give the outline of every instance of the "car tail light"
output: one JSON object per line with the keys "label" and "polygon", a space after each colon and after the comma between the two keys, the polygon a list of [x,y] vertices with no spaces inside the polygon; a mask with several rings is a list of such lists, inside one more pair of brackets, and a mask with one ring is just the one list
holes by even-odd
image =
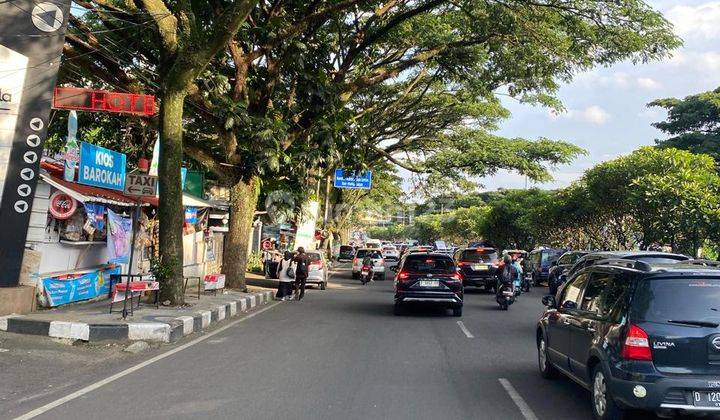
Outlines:
{"label": "car tail light", "polygon": [[456,273],[452,275],[451,278],[453,281],[462,281],[462,276],[458,273]]}
{"label": "car tail light", "polygon": [[318,269],[322,269],[323,268],[323,264],[322,260],[317,260],[319,261],[314,261],[309,264],[312,266],[317,266]]}
{"label": "car tail light", "polygon": [[469,264],[469,263],[461,261],[457,263],[458,267],[468,266]]}
{"label": "car tail light", "polygon": [[353,265],[357,265],[359,263],[359,259],[358,258],[354,258],[353,261]]}
{"label": "car tail light", "polygon": [[621,353],[622,358],[629,360],[641,360],[652,361],[652,356],[649,344],[649,338],[646,332],[641,328],[636,325],[632,324],[629,327]]}
{"label": "car tail light", "polygon": [[404,271],[400,271],[398,274],[397,279],[398,277],[398,281],[404,281],[410,278],[410,274]]}

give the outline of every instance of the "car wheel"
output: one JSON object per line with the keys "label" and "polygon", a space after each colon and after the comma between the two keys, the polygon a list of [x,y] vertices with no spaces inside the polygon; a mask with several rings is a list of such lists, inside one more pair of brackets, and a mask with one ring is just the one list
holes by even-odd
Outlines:
{"label": "car wheel", "polygon": [[462,315],[462,307],[452,308],[453,316],[456,317],[461,317]]}
{"label": "car wheel", "polygon": [[536,274],[534,272],[532,275],[532,282],[534,286],[539,286],[541,285]]}
{"label": "car wheel", "polygon": [[393,313],[395,316],[399,316],[402,315],[402,309],[403,309],[400,304],[395,304],[393,309]]}
{"label": "car wheel", "polygon": [[598,420],[621,420],[625,418],[625,411],[616,404],[607,386],[607,382],[602,369],[599,363],[593,371],[593,377],[591,385],[591,391],[592,407],[594,418]]}
{"label": "car wheel", "polygon": [[327,282],[322,282],[324,283],[320,283],[320,290],[326,290],[327,284]]}
{"label": "car wheel", "polygon": [[558,372],[556,368],[551,364],[548,357],[548,353],[547,344],[545,338],[541,337],[538,342],[537,348],[538,352],[538,358],[540,374],[542,378],[549,379],[553,379],[558,376]]}

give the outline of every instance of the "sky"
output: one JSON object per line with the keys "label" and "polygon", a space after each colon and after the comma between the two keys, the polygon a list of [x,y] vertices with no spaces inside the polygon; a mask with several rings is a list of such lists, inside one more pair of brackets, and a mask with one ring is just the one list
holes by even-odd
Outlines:
{"label": "sky", "polygon": [[[554,168],[554,182],[534,185],[546,189],[563,187],[581,176],[585,170],[600,162],[628,153],[642,146],[654,144],[655,139],[664,139],[663,133],[652,127],[651,123],[664,120],[667,112],[659,108],[647,108],[646,104],[658,98],[681,97],[715,89],[720,86],[720,0],[649,0],[648,4],[662,12],[675,28],[675,32],[684,40],[684,46],[674,52],[673,57],[657,62],[635,65],[623,62],[607,68],[597,68],[589,72],[579,74],[571,83],[560,87],[559,97],[568,111],[557,116],[545,108],[520,104],[510,99],[503,101],[513,115],[502,126],[498,134],[509,137],[522,137],[532,139],[543,137],[571,142],[585,149],[589,154],[578,158],[571,164]],[[525,178],[517,174],[504,172],[481,180],[487,191],[502,188],[524,188]]]}

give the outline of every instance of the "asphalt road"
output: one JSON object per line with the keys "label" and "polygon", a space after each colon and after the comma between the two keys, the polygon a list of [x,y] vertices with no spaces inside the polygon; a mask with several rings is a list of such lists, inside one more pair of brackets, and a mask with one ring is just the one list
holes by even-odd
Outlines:
{"label": "asphalt road", "polygon": [[[302,302],[281,302],[242,322],[231,323],[198,342],[190,341],[160,349],[122,366],[116,364],[65,390],[5,412],[13,417],[49,403],[91,384],[97,388],[73,397],[36,417],[44,419],[93,419],[148,418],[355,419],[591,419],[588,393],[567,379],[543,380],[537,372],[534,338],[535,323],[542,310],[540,299],[545,289],[536,289],[522,296],[507,312],[499,310],[491,295],[467,291],[463,318],[450,317],[449,312],[427,308],[396,317],[392,313],[392,281],[381,281],[364,286],[352,280],[346,268],[332,277],[329,290],[310,289]],[[165,357],[108,383],[97,382],[151,357]]]}

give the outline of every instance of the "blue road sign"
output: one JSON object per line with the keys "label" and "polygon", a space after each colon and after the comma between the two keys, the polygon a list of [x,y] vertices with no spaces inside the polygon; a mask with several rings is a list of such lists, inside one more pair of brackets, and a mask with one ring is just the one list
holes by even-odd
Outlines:
{"label": "blue road sign", "polygon": [[123,191],[125,184],[126,158],[125,154],[113,151],[108,149],[83,142],[80,142],[80,158],[78,182],[82,184]]}
{"label": "blue road sign", "polygon": [[368,171],[357,173],[354,171],[346,171],[342,169],[335,169],[334,184],[335,188],[360,189],[371,189],[372,171]]}

